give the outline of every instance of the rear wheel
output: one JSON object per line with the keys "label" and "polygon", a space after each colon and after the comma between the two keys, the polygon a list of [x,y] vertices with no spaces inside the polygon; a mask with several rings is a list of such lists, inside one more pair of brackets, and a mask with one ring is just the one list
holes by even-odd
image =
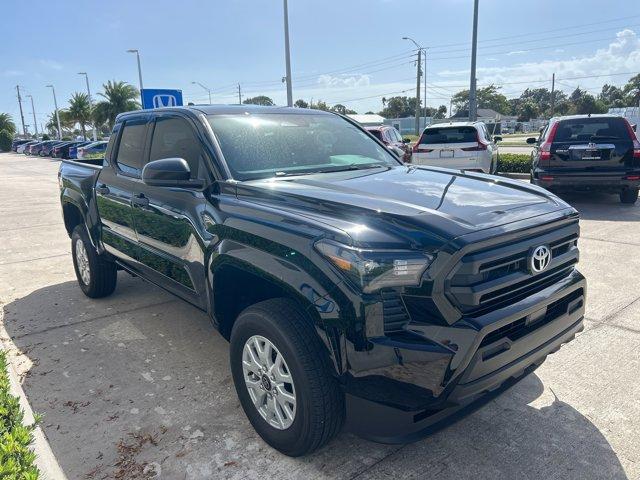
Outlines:
{"label": "rear wheel", "polygon": [[639,189],[634,189],[629,188],[622,190],[620,193],[620,201],[625,204],[635,204],[638,198],[639,193]]}
{"label": "rear wheel", "polygon": [[230,359],[235,388],[244,411],[257,433],[272,447],[289,456],[299,456],[307,454],[321,447],[337,434],[343,422],[344,414],[344,398],[336,379],[332,376],[324,347],[308,317],[293,303],[285,299],[271,299],[251,306],[242,312],[233,326],[230,344]]}
{"label": "rear wheel", "polygon": [[117,267],[115,263],[98,254],[91,243],[88,234],[84,225],[77,225],[73,231],[72,236],[72,254],[75,272],[80,287],[85,295],[92,298],[98,298],[110,295],[115,289],[117,281]]}

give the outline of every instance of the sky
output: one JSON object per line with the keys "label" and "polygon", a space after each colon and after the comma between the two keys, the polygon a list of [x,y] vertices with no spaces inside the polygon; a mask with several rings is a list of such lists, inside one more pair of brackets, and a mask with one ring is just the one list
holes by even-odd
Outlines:
{"label": "sky", "polygon": [[[282,0],[112,0],[108,2],[89,0],[19,0],[3,4],[2,28],[4,40],[0,46],[0,112],[10,113],[19,125],[16,85],[21,87],[26,124],[33,124],[29,94],[33,97],[37,121],[44,124],[54,108],[50,85],[54,84],[61,109],[74,91],[86,92],[84,78],[76,72],[87,72],[95,101],[106,80],[122,80],[139,87],[135,56],[125,51],[134,48],[140,51],[144,85],[148,88],[181,88],[185,102],[208,103],[207,91],[191,82],[199,82],[212,89],[213,103],[237,103],[237,83],[241,85],[243,96],[268,95],[278,104],[286,104],[283,16]],[[289,0],[293,99],[322,100],[331,105],[341,103],[361,113],[382,110],[382,98],[397,95],[415,96],[416,72],[413,44],[401,38],[407,35],[428,49],[426,71],[428,106],[449,105],[450,96],[469,85],[473,0]],[[478,86],[495,83],[507,97],[517,96],[527,87],[551,86],[551,75],[556,72],[556,88],[569,92],[579,86],[596,94],[604,83],[623,85],[633,74],[640,73],[640,11],[637,0],[537,0],[531,3],[511,0],[480,0],[478,35]]]}

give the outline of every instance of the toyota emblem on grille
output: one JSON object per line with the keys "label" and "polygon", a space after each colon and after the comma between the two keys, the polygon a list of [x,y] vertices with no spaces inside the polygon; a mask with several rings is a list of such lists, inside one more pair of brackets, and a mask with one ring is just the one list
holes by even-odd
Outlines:
{"label": "toyota emblem on grille", "polygon": [[529,258],[529,266],[532,273],[539,273],[543,271],[548,267],[550,263],[552,258],[552,253],[548,246],[543,245],[534,248]]}

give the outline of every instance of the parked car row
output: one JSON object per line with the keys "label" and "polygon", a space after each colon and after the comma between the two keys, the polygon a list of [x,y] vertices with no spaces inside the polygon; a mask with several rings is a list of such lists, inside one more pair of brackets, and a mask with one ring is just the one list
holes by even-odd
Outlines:
{"label": "parked car row", "polygon": [[22,139],[12,141],[12,150],[18,153],[35,156],[59,158],[64,159],[94,159],[103,158],[106,149],[107,141],[97,141],[75,140],[70,141],[50,140],[41,141],[37,140],[26,140]]}

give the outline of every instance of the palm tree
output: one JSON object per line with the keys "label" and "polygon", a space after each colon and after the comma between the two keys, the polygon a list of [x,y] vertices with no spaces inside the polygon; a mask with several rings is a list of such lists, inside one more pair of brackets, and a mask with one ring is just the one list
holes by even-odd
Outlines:
{"label": "palm tree", "polygon": [[[61,109],[63,110],[58,110],[60,120],[60,124],[62,131],[62,135],[72,133],[76,121],[71,118],[68,110]],[[54,110],[49,116],[45,127],[49,133],[53,135],[57,135],[57,120],[56,115]]]}
{"label": "palm tree", "polygon": [[11,135],[14,135],[16,131],[16,126],[12,119],[10,115],[6,113],[0,113],[0,131],[4,130],[8,131]]}
{"label": "palm tree", "polygon": [[72,96],[69,102],[69,107],[67,111],[70,119],[74,122],[80,123],[80,125],[83,137],[86,139],[86,125],[92,120],[92,110],[88,95],[84,93],[75,92]]}
{"label": "palm tree", "polygon": [[104,93],[98,94],[105,99],[97,103],[95,107],[94,118],[97,124],[107,123],[109,130],[114,126],[116,116],[120,113],[140,109],[140,105],[137,100],[139,93],[137,89],[125,81],[109,81],[103,85]]}

